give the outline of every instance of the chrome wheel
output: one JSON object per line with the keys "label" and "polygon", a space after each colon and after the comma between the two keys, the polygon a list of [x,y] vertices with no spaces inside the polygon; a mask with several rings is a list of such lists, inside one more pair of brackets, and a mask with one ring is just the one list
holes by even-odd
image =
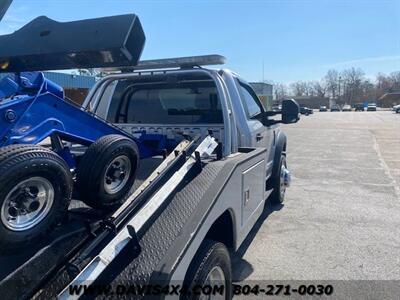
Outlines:
{"label": "chrome wheel", "polygon": [[279,194],[281,202],[283,202],[285,196],[286,188],[290,186],[291,176],[289,171],[287,168],[286,163],[286,159],[283,159],[282,162],[280,176],[280,194]]}
{"label": "chrome wheel", "polygon": [[13,231],[25,231],[35,226],[43,220],[48,214],[54,202],[54,189],[52,184],[46,178],[40,177],[32,177],[17,184],[7,195],[1,207],[1,220],[5,227]]}
{"label": "chrome wheel", "polygon": [[[213,286],[211,287],[217,286],[221,286],[221,285],[225,286],[225,291],[227,287],[225,283],[225,275],[221,267],[219,266],[214,266],[210,271],[207,276],[203,286]],[[199,298],[200,300],[217,299],[225,299],[225,293],[222,295],[218,293],[214,295],[211,294],[209,295],[202,293]]]}
{"label": "chrome wheel", "polygon": [[123,189],[129,178],[132,169],[130,160],[126,155],[122,155],[115,158],[110,164],[107,168],[105,173],[104,180],[104,190],[109,194],[113,194],[117,193]]}

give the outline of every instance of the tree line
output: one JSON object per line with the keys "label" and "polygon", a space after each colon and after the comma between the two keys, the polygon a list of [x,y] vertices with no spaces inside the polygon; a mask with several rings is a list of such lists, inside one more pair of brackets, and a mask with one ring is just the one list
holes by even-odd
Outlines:
{"label": "tree line", "polygon": [[400,91],[400,71],[387,74],[380,73],[373,79],[366,78],[363,69],[351,67],[340,72],[334,69],[328,70],[326,74],[322,79],[313,81],[300,81],[294,82],[288,85],[280,83],[274,84],[274,96],[277,101],[291,96],[298,97],[304,96],[309,97],[327,97],[335,99],[337,103],[342,103],[353,104],[357,102],[362,102],[368,100],[375,100],[384,94],[389,92]]}

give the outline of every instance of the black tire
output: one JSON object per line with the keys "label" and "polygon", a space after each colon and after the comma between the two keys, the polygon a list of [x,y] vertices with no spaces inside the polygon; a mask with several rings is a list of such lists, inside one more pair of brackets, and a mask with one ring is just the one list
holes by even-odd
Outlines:
{"label": "black tire", "polygon": [[[0,148],[0,248],[2,251],[24,247],[38,240],[42,237],[47,235],[65,217],[71,199],[73,183],[71,174],[67,165],[64,160],[51,150],[39,146],[31,145],[12,145]],[[32,220],[37,219],[32,225],[17,225],[13,219],[17,207],[18,215],[28,212],[34,213],[37,211],[38,216],[30,218]],[[44,205],[38,207],[39,200],[38,191],[34,191],[35,186],[28,186],[35,180],[45,184],[43,190],[46,191]],[[10,206],[10,201],[15,204]],[[27,206],[30,200],[31,205]],[[28,190],[30,193],[28,197]]]}
{"label": "black tire", "polygon": [[[132,189],[139,160],[139,153],[137,145],[133,140],[121,135],[107,135],[99,139],[88,148],[82,158],[77,169],[76,186],[80,197],[86,204],[94,208],[105,208],[122,203],[127,197]],[[130,164],[130,170],[128,175],[125,179],[124,171],[120,169],[119,177],[110,179],[111,180],[123,180],[116,190],[110,190],[105,183],[107,173],[111,172],[111,166],[113,161],[119,157],[123,157],[127,164]]]}
{"label": "black tire", "polygon": [[[186,276],[184,285],[187,289],[187,293],[181,295],[181,299],[185,299],[195,300],[200,298],[201,294],[199,288],[200,287],[210,283],[206,282],[207,277],[211,271],[216,267],[223,272],[225,281],[224,285],[225,299],[228,300],[232,299],[232,269],[230,255],[226,246],[222,243],[211,240],[205,240],[200,247],[190,265]],[[211,283],[213,285],[221,285],[220,282]]]}
{"label": "black tire", "polygon": [[274,174],[274,178],[272,178],[272,185],[273,191],[270,198],[271,203],[276,204],[282,204],[284,201],[285,194],[285,190],[284,190],[282,194],[282,190],[287,188],[281,184],[283,179],[281,175],[282,170],[282,166],[283,166],[287,167],[286,158],[286,157],[285,153],[282,153],[280,157],[279,165],[277,174]]}

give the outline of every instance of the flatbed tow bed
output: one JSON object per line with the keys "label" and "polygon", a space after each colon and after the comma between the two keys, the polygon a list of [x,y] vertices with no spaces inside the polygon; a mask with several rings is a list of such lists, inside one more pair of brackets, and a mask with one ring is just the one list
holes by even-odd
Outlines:
{"label": "flatbed tow bed", "polygon": [[[175,190],[159,204],[159,209],[154,216],[146,216],[146,221],[140,231],[134,233],[129,245],[125,245],[124,249],[113,263],[108,261],[107,269],[96,279],[102,283],[114,283],[130,285],[136,284],[145,285],[170,282],[173,278],[173,274],[187,251],[191,243],[195,243],[194,238],[200,231],[202,223],[211,212],[216,201],[232,179],[237,173],[241,173],[243,168],[265,155],[265,149],[242,149],[243,153],[225,160],[203,160],[201,169],[195,168]],[[49,299],[59,297],[64,300],[72,297],[67,287],[64,294],[59,292],[71,284],[71,280],[75,279],[72,284],[90,284],[83,272],[78,276],[79,271],[88,268],[90,261],[92,266],[97,265],[92,258],[97,251],[104,251],[104,243],[98,245],[97,249],[91,249],[91,244],[96,238],[94,232],[89,231],[88,224],[95,224],[100,228],[105,228],[100,225],[102,220],[98,217],[83,213],[83,218],[79,216],[59,232],[59,238],[40,250],[32,249],[26,256],[31,258],[1,281],[0,288],[0,293],[6,297]],[[106,228],[107,235],[118,236],[116,232],[112,233],[112,228]],[[12,263],[9,256],[0,258],[9,262],[11,268]],[[92,250],[90,255],[84,254],[87,250]],[[78,259],[80,264],[75,264]],[[89,274],[94,274],[92,269]]]}
{"label": "flatbed tow bed", "polygon": [[[184,182],[175,182],[170,194],[157,203],[158,208],[150,210],[155,215],[145,215],[139,219],[144,224],[138,232],[133,231],[129,243],[122,240],[117,241],[124,243],[124,249],[113,263],[107,261],[101,271],[108,267],[103,276],[97,278],[101,283],[123,282],[128,285],[132,285],[132,278],[135,278],[134,284],[147,285],[151,283],[169,282],[174,270],[179,264],[194,236],[193,233],[201,228],[202,221],[212,209],[218,197],[235,172],[241,172],[243,166],[265,155],[265,149],[242,149],[244,153],[225,160],[204,159],[200,162],[192,157],[193,171],[183,175]],[[49,244],[32,249],[20,256],[7,255],[0,258],[2,265],[2,280],[0,284],[0,293],[7,298],[30,298],[47,299],[59,297],[64,300],[71,297],[67,288],[65,294],[59,293],[75,279],[71,284],[92,284],[88,279],[89,274],[97,273],[92,270],[87,274],[79,270],[89,270],[88,266],[99,266],[94,258],[96,252],[108,250],[104,243],[107,238],[116,237],[122,230],[127,229],[126,225],[119,229],[112,227],[111,222],[90,211],[72,211],[69,222],[54,233],[54,239]],[[171,177],[171,171],[175,171],[177,161],[182,163],[187,147],[193,143],[184,142],[167,160],[150,177],[141,184],[142,192],[136,192],[125,203],[129,203],[136,196],[142,194],[160,184],[165,176]],[[150,198],[144,198],[141,204],[134,201],[134,206],[126,205],[117,211],[129,214],[135,211],[139,214]],[[112,258],[116,258],[116,249],[123,250],[114,244]],[[101,237],[100,243],[95,239]],[[6,271],[11,272],[5,276]],[[130,219],[135,219],[135,214]]]}
{"label": "flatbed tow bed", "polygon": [[0,291],[4,296],[22,298],[31,298],[44,282],[56,275],[56,278],[65,271],[68,278],[77,275],[78,269],[87,264],[90,257],[107,237],[116,235],[118,221],[137,212],[146,204],[150,197],[186,160],[186,152],[193,146],[193,142],[183,141],[172,154],[167,157],[154,169],[156,164],[153,160],[160,160],[160,158],[149,159],[139,171],[138,178],[146,176],[150,171],[154,171],[146,178],[135,182],[136,188],[134,192],[120,208],[107,218],[91,209],[77,208],[70,210],[69,219],[45,241],[40,245],[31,248],[18,255],[4,254],[0,257],[0,262],[2,266],[0,282]]}
{"label": "flatbed tow bed", "polygon": [[[76,299],[82,297],[94,298],[114,295],[123,298],[142,297],[150,294],[159,298],[169,298],[165,290],[152,290],[156,285],[169,288],[173,285],[181,287],[181,295],[171,294],[172,298],[194,296],[195,288],[204,286],[207,282],[222,285],[224,299],[231,299],[232,268],[230,254],[238,249],[262,213],[267,200],[277,204],[283,202],[286,188],[291,181],[286,162],[287,141],[285,134],[279,130],[278,123],[290,124],[299,121],[299,105],[293,100],[284,100],[280,111],[267,111],[248,83],[229,70],[206,69],[202,66],[223,64],[226,60],[223,56],[213,55],[144,61],[132,64],[140,55],[144,40],[139,22],[135,14],[63,24],[41,17],[13,35],[0,36],[1,40],[10,42],[10,50],[0,54],[0,66],[3,71],[18,72],[24,69],[38,71],[40,67],[46,69],[88,67],[116,68],[120,74],[111,74],[98,81],[89,94],[81,108],[72,107],[64,97],[62,90],[44,78],[43,74],[33,72],[33,78],[43,84],[32,101],[29,93],[20,99],[34,103],[38,99],[52,109],[48,113],[57,115],[67,123],[72,122],[57,138],[52,139],[51,150],[40,148],[47,153],[55,152],[63,154],[64,142],[79,144],[89,148],[103,138],[92,136],[92,130],[103,136],[122,134],[125,140],[135,141],[141,148],[137,179],[132,187],[133,193],[117,209],[106,211],[91,209],[73,201],[63,223],[37,244],[16,252],[10,247],[0,255],[0,295],[6,299]],[[59,53],[57,36],[67,36],[73,40],[84,24],[96,24],[80,37],[84,41],[79,55],[70,55],[72,43]],[[25,35],[31,37],[31,32],[47,33],[47,26],[53,26],[55,31],[48,39],[31,39],[38,51],[31,60],[31,49],[20,49],[18,41]],[[91,44],[88,38],[97,26],[103,28],[111,60],[98,45]],[[124,22],[137,39],[119,37],[121,43],[113,44],[113,27],[117,30],[119,21]],[[75,147],[65,146],[69,152],[64,161],[71,163],[72,173],[83,164],[78,155],[71,155]],[[18,94],[21,78],[17,73],[16,77],[8,78],[5,86]],[[6,122],[11,128],[16,116],[15,112],[5,111]],[[5,106],[19,102],[6,92]],[[49,45],[53,61],[39,51]],[[88,184],[98,178],[89,173],[85,178]],[[35,120],[40,128],[42,114],[38,111]],[[49,135],[47,130],[41,137],[35,136],[38,143]],[[85,194],[98,200],[99,193]],[[48,92],[39,94],[44,86],[50,87]],[[106,285],[112,289],[105,290],[97,284]],[[85,127],[85,138],[78,136]],[[20,53],[8,59],[13,51]],[[151,289],[136,290],[137,286]],[[271,117],[281,114],[281,119]],[[72,118],[65,113],[68,109]],[[60,124],[53,121],[51,126]],[[133,156],[136,164],[138,156]]]}

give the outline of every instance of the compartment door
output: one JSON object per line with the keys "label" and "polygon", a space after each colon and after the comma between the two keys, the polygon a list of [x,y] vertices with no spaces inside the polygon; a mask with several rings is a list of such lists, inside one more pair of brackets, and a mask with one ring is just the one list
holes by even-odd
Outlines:
{"label": "compartment door", "polygon": [[249,221],[254,218],[258,218],[258,215],[253,215],[257,210],[264,202],[265,180],[265,160],[262,160],[257,163],[244,171],[243,170],[242,177],[242,227],[246,225]]}

